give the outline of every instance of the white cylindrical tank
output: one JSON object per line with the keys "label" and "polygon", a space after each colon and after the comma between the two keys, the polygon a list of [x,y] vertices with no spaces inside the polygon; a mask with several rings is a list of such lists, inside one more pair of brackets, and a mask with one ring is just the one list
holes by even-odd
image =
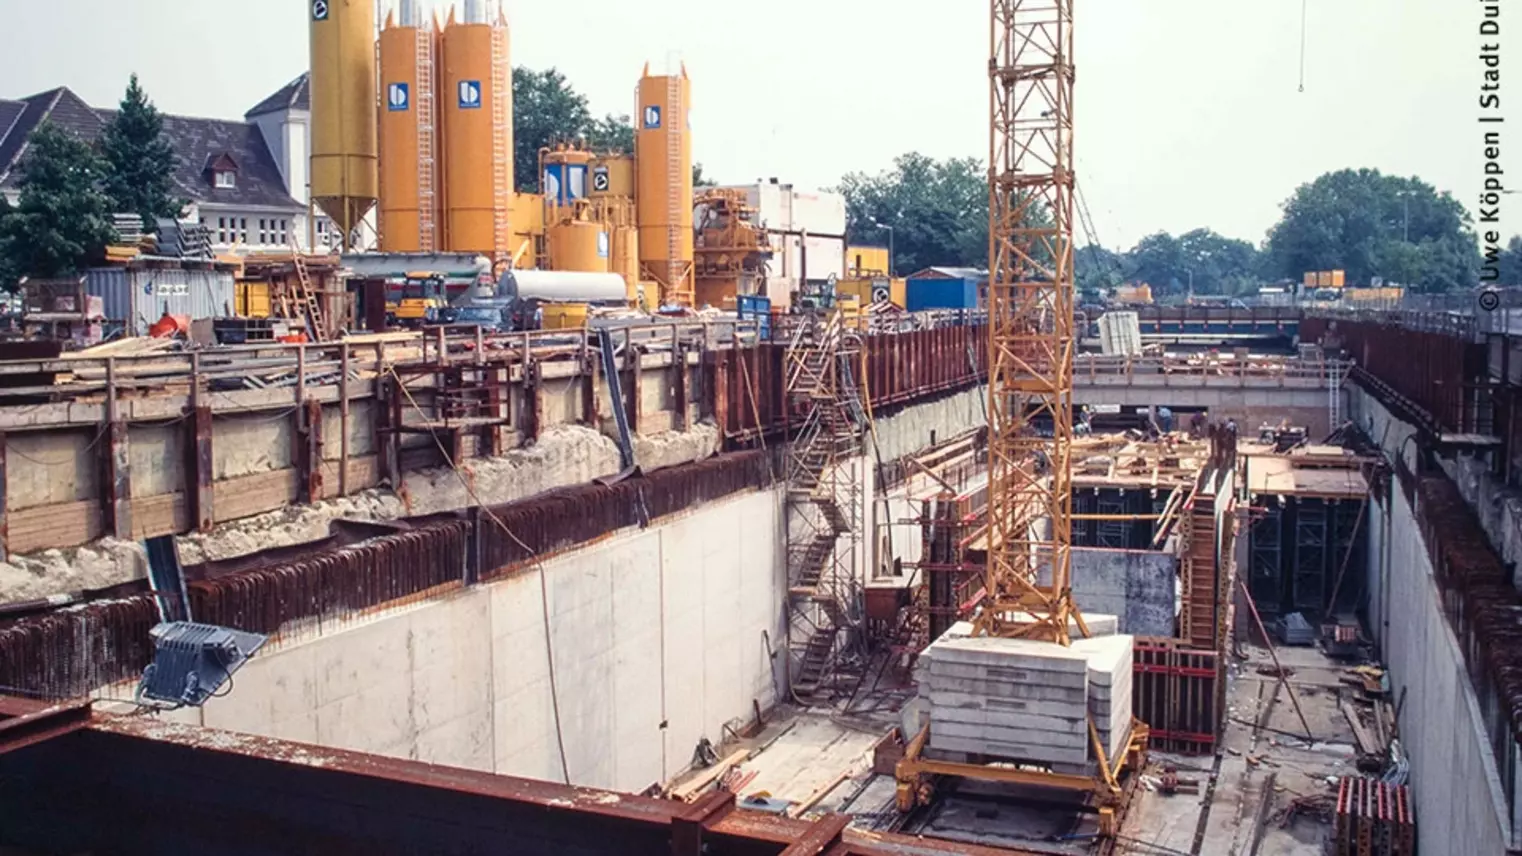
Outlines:
{"label": "white cylindrical tank", "polygon": [[510,269],[504,272],[499,282],[497,298],[515,302],[533,300],[544,302],[571,303],[622,304],[627,300],[627,287],[623,277],[615,273],[604,273]]}

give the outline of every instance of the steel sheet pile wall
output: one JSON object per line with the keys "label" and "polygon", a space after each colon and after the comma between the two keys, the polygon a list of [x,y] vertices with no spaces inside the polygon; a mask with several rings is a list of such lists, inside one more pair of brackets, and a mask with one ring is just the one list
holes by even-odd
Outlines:
{"label": "steel sheet pile wall", "polygon": [[[192,616],[198,621],[268,634],[291,630],[303,622],[340,624],[368,610],[433,596],[443,588],[503,575],[530,560],[585,544],[616,531],[678,513],[740,491],[764,487],[774,479],[766,452],[752,451],[719,456],[700,463],[663,470],[610,485],[589,485],[564,489],[492,509],[511,535],[480,513],[441,522],[436,518],[416,521],[417,528],[339,548],[316,549],[308,556],[188,584]],[[141,594],[21,619],[0,628],[0,692],[57,699],[86,695],[106,685],[137,678],[154,653],[147,631],[159,620],[153,595]]]}
{"label": "steel sheet pile wall", "polygon": [[1327,348],[1340,347],[1357,363],[1357,376],[1388,396],[1392,392],[1408,412],[1404,415],[1433,432],[1475,432],[1489,424],[1488,408],[1475,406],[1479,400],[1470,381],[1483,376],[1486,364],[1485,346],[1448,332],[1418,330],[1392,324],[1308,318],[1302,323],[1302,341],[1323,343]]}
{"label": "steel sheet pile wall", "polygon": [[[1505,567],[1491,548],[1478,520],[1455,486],[1446,476],[1419,477],[1415,486],[1418,521],[1427,546],[1444,607],[1464,655],[1466,666],[1483,714],[1489,741],[1499,769],[1506,770],[1516,744],[1522,744],[1522,626],[1516,617],[1522,614],[1522,596],[1511,583]],[[1412,480],[1398,461],[1396,466],[1409,497]],[[1510,792],[1512,778],[1503,776],[1503,782]]]}
{"label": "steel sheet pile wall", "polygon": [[461,520],[374,539],[354,546],[312,555],[299,561],[189,585],[192,614],[198,621],[272,635],[300,620],[343,621],[364,610],[384,604],[392,604],[463,579],[470,534],[469,522]]}
{"label": "steel sheet pile wall", "polygon": [[719,456],[697,464],[657,471],[643,478],[629,479],[610,485],[595,484],[562,489],[525,501],[493,509],[492,516],[480,516],[480,562],[484,579],[503,575],[533,560],[575,547],[621,529],[680,512],[740,491],[765,487],[773,478],[766,453],[758,450]]}
{"label": "steel sheet pile wall", "polygon": [[152,595],[139,595],[77,607],[16,621],[0,629],[0,692],[57,700],[85,696],[99,687],[127,679],[135,679],[152,659],[153,647],[148,632],[159,620],[157,605]]}
{"label": "steel sheet pile wall", "polygon": [[[923,330],[866,335],[863,340],[864,364],[854,365],[854,380],[868,395],[872,408],[888,408],[936,393],[964,388],[983,381],[987,362],[987,331],[982,324],[966,324]],[[705,370],[712,389],[714,414],[726,437],[737,440],[785,428],[790,418],[783,403],[785,343],[765,343],[753,347],[708,352]]]}

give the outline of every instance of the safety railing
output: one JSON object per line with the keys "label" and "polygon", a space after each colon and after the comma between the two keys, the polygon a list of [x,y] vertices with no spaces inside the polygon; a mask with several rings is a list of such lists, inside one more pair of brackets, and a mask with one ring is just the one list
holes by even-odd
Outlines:
{"label": "safety railing", "polygon": [[1174,377],[1208,380],[1235,379],[1243,381],[1287,381],[1318,383],[1328,382],[1334,377],[1345,377],[1352,363],[1346,361],[1312,358],[1239,357],[1215,355],[1206,357],[1190,356],[1134,357],[1082,354],[1074,358],[1074,382],[1121,383],[1138,380],[1163,382]]}

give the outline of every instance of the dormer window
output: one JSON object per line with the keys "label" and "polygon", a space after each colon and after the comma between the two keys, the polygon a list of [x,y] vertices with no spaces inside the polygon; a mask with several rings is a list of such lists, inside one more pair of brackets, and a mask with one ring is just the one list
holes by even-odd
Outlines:
{"label": "dormer window", "polygon": [[215,189],[235,189],[237,185],[237,174],[239,170],[239,164],[226,152],[212,154],[207,158],[203,174]]}

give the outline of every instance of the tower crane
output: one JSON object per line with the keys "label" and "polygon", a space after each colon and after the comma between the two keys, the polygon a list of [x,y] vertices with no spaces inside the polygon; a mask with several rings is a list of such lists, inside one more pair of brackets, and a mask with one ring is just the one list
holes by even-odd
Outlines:
{"label": "tower crane", "polygon": [[[988,537],[985,604],[975,624],[981,634],[1069,643],[1071,621],[1085,637],[1088,631],[1072,602],[1070,589],[1072,412],[1074,336],[1073,0],[991,0],[988,334],[990,338]],[[1049,569],[1048,582],[1038,582],[1044,569]]]}

